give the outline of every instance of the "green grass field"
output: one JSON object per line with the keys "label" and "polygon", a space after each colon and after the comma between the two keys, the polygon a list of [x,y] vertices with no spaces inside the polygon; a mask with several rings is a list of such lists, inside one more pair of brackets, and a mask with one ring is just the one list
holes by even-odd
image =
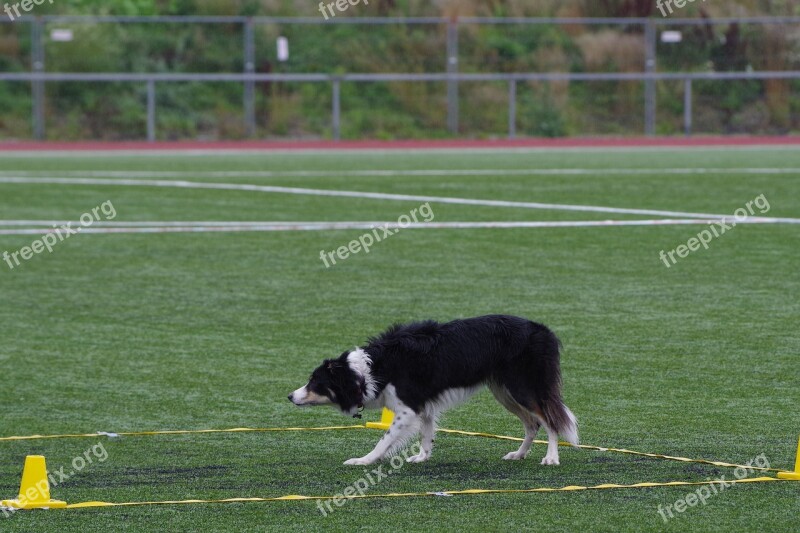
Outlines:
{"label": "green grass field", "polygon": [[[762,453],[775,469],[792,467],[800,428],[800,275],[800,225],[742,223],[668,269],[658,257],[704,230],[705,224],[591,227],[407,229],[326,269],[318,256],[358,238],[365,230],[108,233],[75,235],[12,269],[0,261],[0,436],[182,429],[348,425],[355,422],[328,408],[297,409],[285,399],[323,358],[340,354],[394,322],[428,317],[443,320],[497,312],[523,315],[551,326],[563,340],[564,399],[579,418],[582,443],[744,464]],[[293,153],[289,154],[0,156],[0,251],[17,252],[40,236],[1,233],[38,226],[7,221],[73,221],[103,202],[112,201],[118,222],[215,221],[395,221],[422,201],[178,187],[35,182],[42,178],[128,179],[264,185],[731,215],[762,193],[771,205],[766,217],[800,217],[800,153],[795,149],[747,149],[701,149]],[[322,530],[497,531],[537,529],[549,531],[796,531],[800,502],[800,482],[739,484],[665,522],[656,510],[686,496],[694,487],[351,500],[325,518],[312,501],[146,506],[0,514],[1,531],[307,531]],[[15,497],[24,456],[43,453],[51,470],[72,470],[73,459],[101,442],[108,455],[53,488],[54,496],[72,503],[95,500],[114,502],[337,494],[364,476],[364,468],[343,466],[342,461],[368,452],[380,436],[375,430],[283,433],[227,433],[0,442],[0,497]],[[562,447],[560,467],[539,466],[545,446],[536,444],[526,462],[501,461],[517,442],[439,434],[432,460],[402,467],[367,493],[426,492],[479,488],[499,489],[733,478],[733,469]],[[668,218],[660,216],[429,202],[437,222],[630,220]],[[485,392],[445,416],[440,426],[522,437],[522,425]]]}

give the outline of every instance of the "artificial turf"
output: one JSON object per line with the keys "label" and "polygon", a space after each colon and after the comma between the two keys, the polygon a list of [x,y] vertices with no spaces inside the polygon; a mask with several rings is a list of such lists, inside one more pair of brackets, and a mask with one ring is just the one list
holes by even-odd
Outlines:
{"label": "artificial turf", "polygon": [[[763,454],[776,469],[792,467],[800,424],[800,275],[800,226],[792,224],[739,225],[668,269],[657,256],[696,235],[705,225],[473,229],[407,229],[327,269],[318,256],[358,238],[365,230],[78,235],[12,269],[0,262],[0,436],[202,428],[320,426],[355,423],[329,408],[298,409],[285,400],[319,361],[360,343],[393,322],[424,318],[444,320],[497,312],[523,315],[551,326],[563,340],[564,399],[579,418],[582,443],[742,463]],[[270,153],[265,154],[2,156],[0,176],[121,178],[247,184],[727,214],[763,194],[770,203],[769,217],[800,217],[800,152],[780,148],[706,149]],[[737,485],[665,522],[656,510],[688,495],[689,487],[353,500],[324,517],[313,501],[153,506],[17,513],[0,519],[2,531],[221,530],[267,531],[362,530],[466,531],[524,529],[611,531],[691,530],[790,531],[797,527],[800,482]],[[54,497],[70,502],[199,499],[337,494],[364,476],[365,468],[341,465],[345,459],[366,454],[380,435],[373,429],[326,432],[240,433],[0,442],[0,497],[15,497],[24,456],[43,453],[54,471],[101,442],[108,455],[54,488]],[[224,190],[86,184],[0,183],[0,220],[72,220],[106,201],[114,202],[116,221],[393,221],[422,202]],[[431,461],[401,467],[367,493],[430,492],[476,488],[519,488],[732,478],[732,469],[585,450],[562,449],[560,467],[539,466],[545,447],[537,444],[525,462],[500,461],[517,443],[441,434]],[[436,222],[501,221],[628,220],[655,216],[431,203]],[[441,426],[521,437],[522,426],[485,392],[444,417]],[[0,235],[0,253],[30,245],[36,235]]]}

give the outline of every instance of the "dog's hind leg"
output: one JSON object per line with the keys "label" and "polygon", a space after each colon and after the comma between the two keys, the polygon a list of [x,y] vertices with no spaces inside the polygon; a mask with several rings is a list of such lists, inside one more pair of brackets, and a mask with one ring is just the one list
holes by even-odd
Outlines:
{"label": "dog's hind leg", "polygon": [[[544,414],[538,404],[533,403],[533,410],[529,411],[521,405],[517,403],[520,409],[522,409],[535,424],[536,430],[541,426],[544,426],[548,439],[548,445],[546,454],[540,463],[543,465],[559,465],[558,436],[558,432],[549,425],[544,417]],[[520,449],[520,451],[528,444],[526,451],[530,448],[530,444],[533,440],[536,432],[534,430],[533,437],[528,433]],[[509,454],[504,458],[513,459],[518,457],[508,457],[514,454]],[[528,427],[526,422],[526,429]]]}
{"label": "dog's hind leg", "polygon": [[502,458],[506,460],[518,460],[523,459],[527,456],[541,424],[534,415],[515,400],[504,386],[492,383],[489,387],[496,399],[508,410],[519,418],[523,423],[526,433],[520,448],[516,451],[510,452]]}
{"label": "dog's hind leg", "polygon": [[[548,445],[546,454],[540,463],[543,465],[559,465],[559,431],[556,426],[559,422],[559,418],[555,418],[552,414],[555,409],[560,409],[559,413],[562,417],[562,428],[561,433],[565,435],[571,444],[577,445],[577,422],[574,416],[568,408],[561,403],[559,398],[556,407],[546,406],[544,410],[536,401],[530,401],[531,411],[525,410],[529,416],[535,420],[537,427],[544,426],[548,437]],[[517,404],[523,408],[522,404]]]}
{"label": "dog's hind leg", "polygon": [[413,435],[417,433],[419,426],[419,415],[410,408],[402,404],[396,409],[394,419],[391,425],[372,451],[363,457],[350,459],[344,462],[345,465],[367,465],[375,463],[403,446]]}
{"label": "dog's hind leg", "polygon": [[559,465],[559,456],[558,445],[559,447],[558,431],[552,427],[552,425],[547,422],[543,411],[538,404],[533,403],[533,411],[529,413],[537,420],[539,424],[545,428],[547,434],[548,440],[547,452],[541,462],[542,465]]}
{"label": "dog's hind leg", "polygon": [[546,454],[540,463],[543,465],[559,465],[558,438],[558,434],[546,424],[544,424],[548,438],[548,445]]}

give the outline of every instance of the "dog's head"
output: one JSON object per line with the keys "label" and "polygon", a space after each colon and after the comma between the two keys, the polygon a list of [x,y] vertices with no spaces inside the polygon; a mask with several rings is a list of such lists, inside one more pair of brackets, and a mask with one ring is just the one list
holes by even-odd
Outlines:
{"label": "dog's head", "polygon": [[363,407],[365,392],[365,377],[353,369],[348,359],[349,352],[345,352],[337,359],[328,359],[312,372],[310,379],[306,385],[289,394],[288,399],[297,406],[333,404],[339,407],[343,413],[360,418],[360,411]]}

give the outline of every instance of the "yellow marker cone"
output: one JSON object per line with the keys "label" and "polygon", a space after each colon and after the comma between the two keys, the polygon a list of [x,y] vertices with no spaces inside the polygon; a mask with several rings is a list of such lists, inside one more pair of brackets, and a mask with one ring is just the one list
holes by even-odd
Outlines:
{"label": "yellow marker cone", "polygon": [[367,422],[366,425],[367,428],[388,430],[393,420],[394,416],[393,412],[387,408],[383,408],[380,422]]}
{"label": "yellow marker cone", "polygon": [[800,480],[800,440],[799,438],[795,465],[794,472],[779,472],[776,477],[783,479],[796,480]]}
{"label": "yellow marker cone", "polygon": [[17,509],[65,508],[67,504],[63,501],[50,499],[50,488],[47,473],[45,457],[38,455],[26,456],[18,498],[14,500],[0,500],[0,506]]}

